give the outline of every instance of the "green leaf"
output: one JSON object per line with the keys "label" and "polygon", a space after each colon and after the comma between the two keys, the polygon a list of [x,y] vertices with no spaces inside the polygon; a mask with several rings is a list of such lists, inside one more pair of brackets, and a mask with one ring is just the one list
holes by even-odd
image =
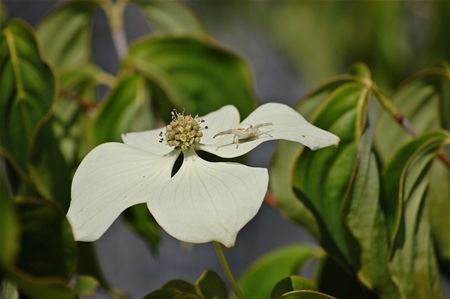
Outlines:
{"label": "green leaf", "polygon": [[53,200],[57,202],[65,213],[69,208],[71,197],[71,171],[62,154],[58,141],[53,134],[52,128],[53,122],[53,117],[41,127],[36,134],[36,138],[30,153],[30,159],[29,168],[30,176],[42,197],[49,200]]}
{"label": "green leaf", "polygon": [[[163,92],[164,96],[156,98],[159,105],[163,105],[167,98],[175,108],[202,115],[228,104],[234,104],[241,113],[241,117],[245,117],[254,109],[256,102],[252,87],[252,82],[249,71],[245,63],[236,55],[217,46],[212,43],[185,37],[165,37],[147,38],[137,43],[132,47],[126,60],[125,65],[133,68],[142,73]],[[165,111],[167,117],[169,117],[169,111]]]}
{"label": "green leaf", "polygon": [[450,201],[449,197],[450,191],[450,169],[445,166],[440,160],[435,160],[430,170],[430,184],[427,198],[428,206],[430,213],[430,221],[432,233],[439,259],[442,261],[442,267],[447,276],[450,277],[450,235],[447,228],[450,227],[450,217],[448,217],[448,211],[450,211]]}
{"label": "green leaf", "polygon": [[18,256],[16,265],[22,271],[34,276],[41,277],[47,277],[49,276],[58,277],[67,281],[74,275],[76,258],[75,244],[71,230],[71,228],[62,211],[54,204],[48,201],[27,200],[16,203],[16,209],[22,232],[21,237],[21,247]]}
{"label": "green leaf", "polygon": [[275,284],[283,278],[287,276],[296,274],[302,266],[308,259],[319,256],[321,253],[320,248],[303,245],[293,245],[279,249],[278,249],[260,258],[250,265],[239,281],[239,284],[244,297],[253,298],[270,298],[271,291]]}
{"label": "green leaf", "polygon": [[149,20],[152,26],[152,29],[158,33],[169,34],[188,35],[192,35],[200,37],[206,37],[206,33],[202,25],[196,15],[186,6],[177,0],[168,1],[162,0],[131,0],[141,8]]}
{"label": "green leaf", "polygon": [[330,256],[325,256],[320,262],[317,273],[316,282],[319,290],[338,298],[353,299],[363,299],[376,298],[376,294],[371,294],[369,290],[364,287],[358,280],[355,273],[346,269],[344,266]]}
{"label": "green leaf", "polygon": [[36,130],[47,120],[55,95],[55,85],[52,72],[41,58],[33,34],[26,24],[12,19],[0,34],[0,63],[2,67],[0,73],[0,132],[0,148],[6,151],[21,166],[22,170],[26,169],[27,158],[34,139]]}
{"label": "green leaf", "polygon": [[178,295],[182,294],[180,290],[168,288],[163,288],[165,289],[160,289],[152,292],[144,297],[143,299],[172,299],[176,297]]}
{"label": "green leaf", "polygon": [[285,294],[278,298],[281,299],[337,299],[331,296],[317,291],[307,290],[300,290],[298,291],[293,291]]}
{"label": "green leaf", "polygon": [[85,0],[83,1],[71,1],[61,5],[44,19],[40,24],[37,31],[39,41],[46,59],[54,66],[58,69],[64,69],[78,67],[90,61],[91,55],[92,15],[95,9],[99,4],[97,0]]}
{"label": "green leaf", "polygon": [[91,276],[95,278],[99,283],[101,287],[111,293],[117,293],[117,291],[110,286],[103,273],[98,261],[94,243],[90,242],[77,242],[78,247],[77,272],[80,275],[87,276]]}
{"label": "green leaf", "polygon": [[388,225],[388,230],[390,238],[390,246],[392,259],[389,265],[393,279],[397,282],[403,298],[443,298],[442,290],[432,242],[428,216],[428,206],[425,201],[429,180],[429,169],[437,151],[450,142],[449,132],[435,132],[425,134],[412,140],[399,150],[383,172],[383,193],[382,202]]}
{"label": "green leaf", "polygon": [[[449,92],[450,81],[448,75],[448,64],[443,64],[438,66],[423,70],[413,75],[392,98],[393,102],[411,123],[418,132],[426,132],[442,128],[449,130],[448,117],[450,110],[450,96]],[[450,240],[444,228],[450,226],[450,218],[444,215],[450,204],[447,196],[450,185],[448,170],[443,166],[441,161],[435,161],[431,171],[433,179],[430,184],[427,200],[431,215],[430,219],[432,227],[432,233],[436,243],[438,251],[443,262],[443,266],[450,274]],[[376,138],[376,143],[378,151],[383,160],[388,161],[397,150],[412,138],[386,113],[381,113]]]}
{"label": "green leaf", "polygon": [[166,283],[162,288],[165,289],[175,289],[180,291],[184,293],[187,293],[196,294],[196,290],[194,285],[191,283],[184,280],[176,279],[178,280],[173,280]]}
{"label": "green leaf", "polygon": [[121,134],[131,131],[140,131],[152,128],[153,119],[150,104],[150,98],[145,78],[137,74],[125,76],[119,79],[116,86],[112,89],[107,98],[101,105],[100,109],[94,124],[94,138],[96,145],[108,141],[121,141]]}
{"label": "green leaf", "polygon": [[90,276],[79,276],[76,283],[75,287],[74,287],[78,294],[82,296],[89,297],[93,295],[99,285],[99,283],[94,277]]}
{"label": "green leaf", "polygon": [[358,83],[348,83],[341,86],[334,91],[316,113],[313,121],[316,126],[332,132],[340,137],[341,141],[337,148],[328,148],[315,152],[305,149],[300,153],[294,166],[294,177],[293,184],[295,193],[313,213],[318,221],[321,234],[321,242],[328,253],[345,264],[349,265],[357,263],[352,240],[351,235],[343,223],[343,208],[348,202],[349,192],[354,180],[354,173],[357,168],[356,159],[358,150],[357,145],[365,128],[367,113],[367,100],[368,92],[366,88]]}
{"label": "green leaf", "polygon": [[204,299],[228,299],[228,293],[227,288],[225,284],[219,275],[213,271],[209,270],[204,272],[197,281],[195,285],[200,296]]}
{"label": "green leaf", "polygon": [[6,192],[9,188],[6,175],[6,170],[3,159],[0,157],[0,271],[11,266],[18,250],[19,246],[18,241],[19,234],[17,219],[12,203],[10,199],[10,194]]}
{"label": "green leaf", "polygon": [[370,128],[362,137],[358,147],[357,161],[358,167],[355,173],[355,177],[349,197],[345,213],[345,221],[349,230],[358,242],[360,259],[357,269],[358,279],[368,287],[384,298],[398,298],[399,294],[397,288],[391,279],[387,264],[389,257],[387,244],[388,240],[386,229],[386,224],[380,203],[380,173],[375,155],[372,149],[373,128]]}
{"label": "green leaf", "polygon": [[[361,282],[382,296],[394,298],[398,293],[394,284],[390,278],[387,264],[388,258],[386,228],[379,200],[380,187],[378,167],[372,145],[374,119],[368,119],[369,111],[369,89],[362,83],[345,83],[333,91],[315,114],[314,124],[339,136],[342,140],[337,149],[329,148],[315,152],[305,149],[299,153],[294,169],[294,190],[298,196],[311,210],[316,217],[321,233],[321,242],[327,252],[349,273],[356,272]],[[365,65],[358,64],[352,70],[359,80],[370,81],[370,72]],[[358,280],[351,274],[350,280]]]}
{"label": "green leaf", "polygon": [[28,296],[27,298],[34,299],[47,299],[51,298],[66,299],[73,299],[77,298],[77,294],[74,290],[70,288],[68,284],[62,280],[57,278],[36,278],[18,270],[8,271],[8,277],[20,290],[22,292]]}
{"label": "green leaf", "polygon": [[144,240],[149,248],[152,252],[156,252],[161,238],[160,233],[160,228],[156,221],[150,213],[146,204],[140,204],[131,207],[127,209],[124,213],[124,220],[127,225]]}
{"label": "green leaf", "polygon": [[286,293],[297,290],[317,290],[317,287],[313,281],[299,276],[290,276],[283,279],[276,284],[271,293],[270,299],[277,299]]}
{"label": "green leaf", "polygon": [[[270,173],[271,181],[271,190],[275,197],[275,204],[282,214],[290,220],[306,228],[315,236],[319,239],[319,230],[315,218],[302,202],[298,200],[292,189],[293,171],[294,164],[298,156],[305,147],[297,143],[280,140],[277,144],[271,163]],[[317,108],[326,98],[329,94],[336,86],[334,81],[321,87],[314,93],[300,100],[295,109],[308,119]]]}

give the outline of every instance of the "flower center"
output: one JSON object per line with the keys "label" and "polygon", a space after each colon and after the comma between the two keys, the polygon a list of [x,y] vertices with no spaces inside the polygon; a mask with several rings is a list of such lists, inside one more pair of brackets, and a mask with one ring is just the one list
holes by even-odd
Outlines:
{"label": "flower center", "polygon": [[197,116],[193,117],[190,115],[184,115],[184,113],[179,113],[173,110],[172,115],[172,120],[169,125],[166,126],[166,130],[165,134],[162,132],[158,135],[162,138],[158,141],[161,143],[165,140],[168,145],[176,148],[185,151],[195,146],[200,143],[201,138],[204,134],[200,131],[208,128],[207,126],[203,127],[201,125],[204,121]]}

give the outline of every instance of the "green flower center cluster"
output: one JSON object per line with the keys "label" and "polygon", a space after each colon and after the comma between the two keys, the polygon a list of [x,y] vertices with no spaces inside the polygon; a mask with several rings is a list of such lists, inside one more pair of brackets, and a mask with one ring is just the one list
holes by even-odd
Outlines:
{"label": "green flower center cluster", "polygon": [[[160,143],[165,140],[168,145],[184,151],[200,143],[201,138],[204,134],[200,131],[204,128],[199,124],[205,122],[197,117],[193,117],[190,115],[184,115],[184,113],[178,113],[174,111],[172,114],[172,120],[169,125],[166,126],[166,131],[163,138],[160,139]],[[161,132],[160,137],[164,134]],[[206,129],[208,127],[203,127]]]}

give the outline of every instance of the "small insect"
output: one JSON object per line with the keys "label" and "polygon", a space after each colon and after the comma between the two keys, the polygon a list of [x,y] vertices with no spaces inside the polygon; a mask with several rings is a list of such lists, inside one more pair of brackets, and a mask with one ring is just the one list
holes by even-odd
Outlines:
{"label": "small insect", "polygon": [[233,140],[233,144],[236,144],[236,148],[238,148],[239,144],[240,141],[245,140],[256,137],[264,136],[265,135],[269,137],[273,137],[267,132],[264,132],[259,129],[262,127],[274,125],[271,123],[260,123],[262,124],[251,125],[247,125],[245,126],[227,130],[220,132],[214,135],[213,138],[224,135],[230,135],[230,134],[234,135]]}

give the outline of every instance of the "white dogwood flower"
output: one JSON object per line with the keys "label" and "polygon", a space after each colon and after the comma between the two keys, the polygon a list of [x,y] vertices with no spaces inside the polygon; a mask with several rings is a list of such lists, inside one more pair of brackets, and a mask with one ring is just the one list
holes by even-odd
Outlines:
{"label": "white dogwood flower", "polygon": [[[99,145],[87,154],[79,166],[73,178],[71,195],[72,199],[67,216],[72,226],[76,241],[93,241],[99,238],[122,212],[130,206],[140,203],[146,203],[150,211],[161,227],[174,237],[185,242],[198,243],[217,241],[229,247],[233,246],[239,230],[255,216],[263,201],[268,185],[268,173],[266,169],[251,167],[236,163],[226,162],[209,162],[199,157],[195,151],[200,150],[206,151],[218,156],[228,158],[243,155],[264,141],[275,139],[284,139],[302,143],[313,150],[339,143],[339,137],[310,124],[297,112],[286,105],[275,103],[269,103],[259,107],[240,124],[238,110],[233,106],[229,105],[200,118],[174,112],[172,122],[164,128],[141,132],[122,134],[123,143],[112,142]],[[172,171],[177,157],[183,153],[183,162],[179,170],[172,177]]]}

